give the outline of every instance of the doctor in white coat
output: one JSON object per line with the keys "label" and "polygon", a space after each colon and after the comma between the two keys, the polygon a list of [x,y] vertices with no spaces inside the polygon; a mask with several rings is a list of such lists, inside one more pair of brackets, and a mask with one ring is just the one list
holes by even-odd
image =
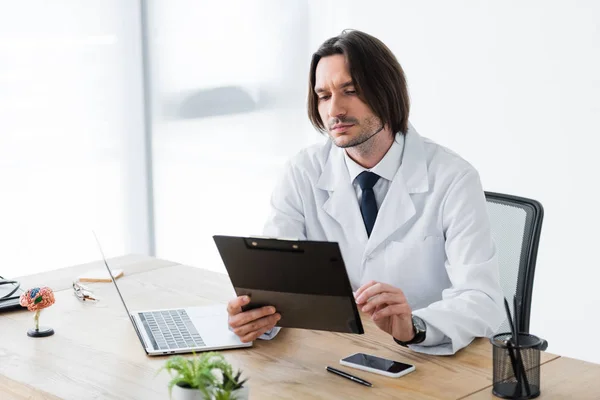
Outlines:
{"label": "doctor in white coat", "polygon": [[[379,328],[390,334],[398,344],[429,354],[452,354],[469,344],[474,338],[492,336],[503,320],[502,295],[499,280],[496,250],[491,235],[484,194],[477,171],[457,154],[419,135],[408,122],[409,100],[403,71],[392,52],[378,39],[359,31],[349,31],[326,41],[313,56],[310,71],[308,108],[310,120],[316,128],[328,134],[330,140],[303,150],[289,162],[272,196],[272,214],[264,229],[267,236],[339,242],[359,309],[368,314]],[[228,302],[229,326],[244,341],[273,337],[277,330],[273,328],[280,316],[272,306],[241,313],[241,308],[249,299],[240,297]]]}

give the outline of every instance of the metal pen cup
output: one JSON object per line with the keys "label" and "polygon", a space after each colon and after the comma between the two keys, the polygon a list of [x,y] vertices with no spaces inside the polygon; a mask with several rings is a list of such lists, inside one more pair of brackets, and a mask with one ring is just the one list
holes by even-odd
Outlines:
{"label": "metal pen cup", "polygon": [[495,396],[508,399],[531,399],[540,396],[540,352],[546,349],[547,345],[546,341],[530,334],[520,333],[518,337],[518,347],[512,339],[512,333],[500,333],[489,339],[493,346],[493,384],[492,391]]}

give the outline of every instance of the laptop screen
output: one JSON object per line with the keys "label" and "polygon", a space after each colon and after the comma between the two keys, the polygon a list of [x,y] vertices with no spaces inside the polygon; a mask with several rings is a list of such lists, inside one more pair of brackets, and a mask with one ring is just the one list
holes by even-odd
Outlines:
{"label": "laptop screen", "polygon": [[99,249],[103,259],[103,261],[108,271],[112,281],[115,286],[115,287],[124,306],[127,313],[128,317],[131,315],[122,296],[115,279],[110,268],[108,264],[101,246],[97,236],[94,231],[94,236]]}

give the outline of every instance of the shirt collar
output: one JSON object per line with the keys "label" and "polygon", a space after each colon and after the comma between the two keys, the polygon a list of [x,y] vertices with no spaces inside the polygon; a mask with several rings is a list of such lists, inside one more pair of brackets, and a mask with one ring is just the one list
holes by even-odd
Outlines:
{"label": "shirt collar", "polygon": [[404,135],[400,133],[396,135],[392,145],[380,162],[371,169],[364,168],[349,157],[345,150],[343,151],[344,157],[349,174],[351,183],[353,183],[357,176],[364,171],[370,171],[389,181],[392,181],[398,170],[402,162],[402,157],[404,145]]}

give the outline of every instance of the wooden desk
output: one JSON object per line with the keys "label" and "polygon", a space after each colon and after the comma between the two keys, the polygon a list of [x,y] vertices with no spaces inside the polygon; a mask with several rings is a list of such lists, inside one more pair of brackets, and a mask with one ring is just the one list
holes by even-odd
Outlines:
{"label": "wooden desk", "polygon": [[[98,262],[21,278],[22,286],[49,285],[55,290],[56,304],[41,313],[41,324],[52,326],[57,333],[49,338],[34,339],[26,336],[26,330],[33,325],[33,313],[22,311],[0,314],[0,399],[65,399],[86,398],[115,399],[167,399],[167,373],[155,374],[167,357],[148,357],[140,344],[113,286],[105,283],[89,284],[101,299],[98,303],[81,302],[72,294],[71,283],[73,278],[89,269],[101,268],[102,264]],[[288,329],[282,330],[276,339],[268,342],[257,340],[252,348],[223,351],[225,357],[249,377],[250,392],[253,399],[356,398],[449,399],[491,397],[492,359],[491,344],[485,339],[479,339],[454,356],[446,357],[423,355],[398,346],[364,317],[366,335],[356,335]],[[119,280],[119,286],[130,309],[165,308],[224,303],[235,295],[226,275],[143,256],[127,256],[110,260],[111,266],[124,269],[126,275]],[[542,398],[568,394],[577,398],[598,398],[600,382],[591,376],[600,376],[600,366],[569,359],[546,353],[542,357]],[[357,350],[415,364],[416,371],[398,380],[342,367],[337,362],[341,358]],[[374,388],[364,387],[326,372],[326,364],[344,369],[373,382]]]}

